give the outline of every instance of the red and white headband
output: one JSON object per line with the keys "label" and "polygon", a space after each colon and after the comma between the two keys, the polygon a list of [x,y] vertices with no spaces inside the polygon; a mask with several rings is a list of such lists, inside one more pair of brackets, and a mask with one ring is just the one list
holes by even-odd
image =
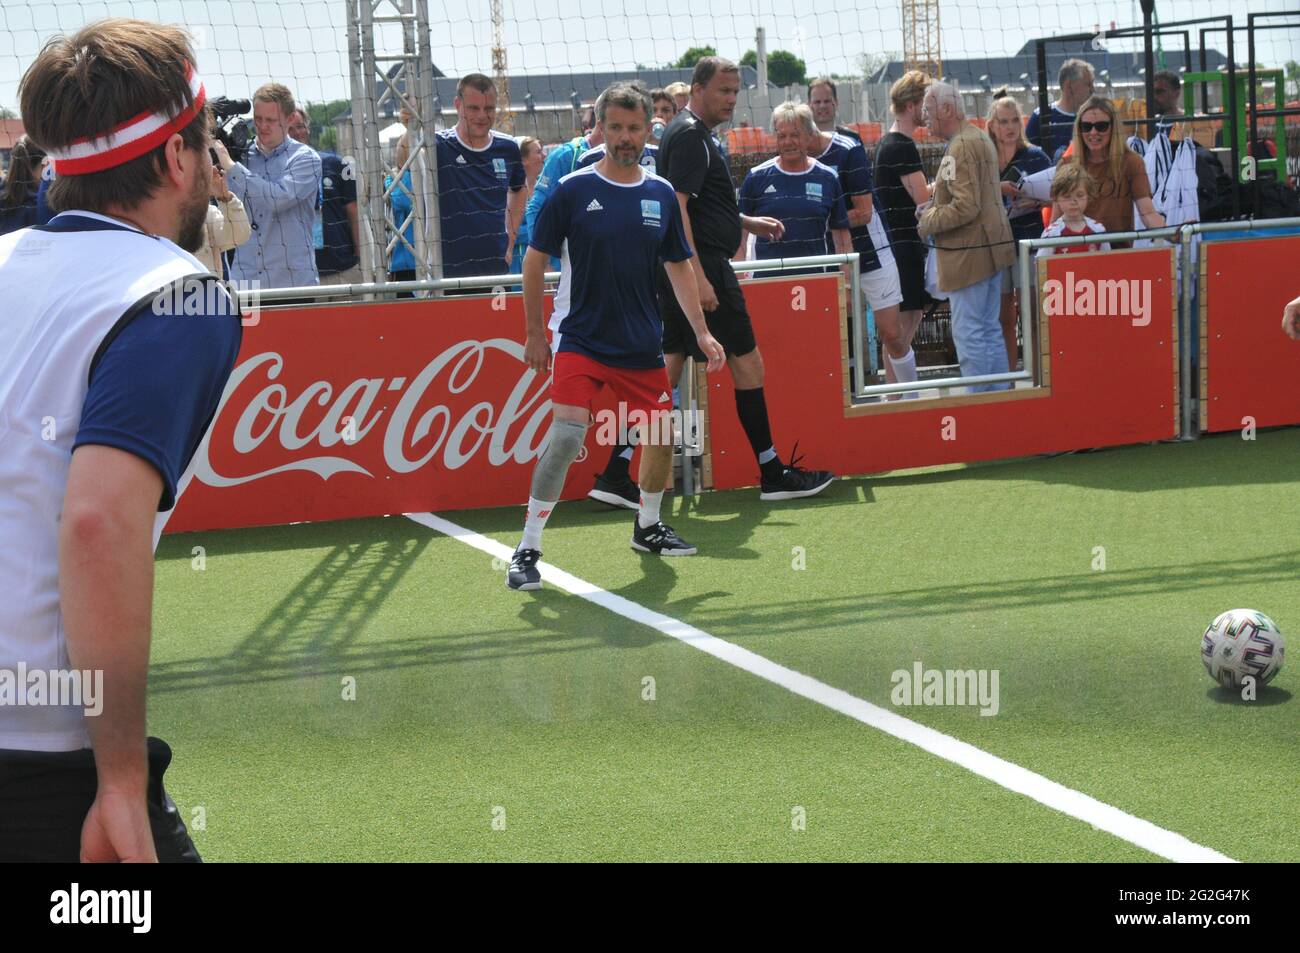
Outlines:
{"label": "red and white headband", "polygon": [[119,166],[146,154],[186,127],[205,105],[205,90],[200,77],[191,67],[187,65],[187,78],[192,96],[192,103],[177,115],[144,112],[97,136],[80,139],[61,149],[48,149],[47,154],[52,159],[55,175],[68,176],[95,173]]}

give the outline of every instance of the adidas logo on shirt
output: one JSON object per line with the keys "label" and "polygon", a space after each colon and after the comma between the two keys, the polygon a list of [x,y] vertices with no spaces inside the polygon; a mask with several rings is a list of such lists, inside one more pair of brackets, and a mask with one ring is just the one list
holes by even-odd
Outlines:
{"label": "adidas logo on shirt", "polygon": [[456,160],[458,164],[467,164],[467,162],[463,155],[458,155]]}
{"label": "adidas logo on shirt", "polygon": [[662,392],[657,402],[661,404],[672,400],[667,392]]}
{"label": "adidas logo on shirt", "polygon": [[769,186],[764,190],[764,194],[773,193],[777,192],[774,185],[769,184]]}
{"label": "adidas logo on shirt", "polygon": [[593,198],[591,202],[587,207],[586,211],[599,211],[604,209],[597,200]]}

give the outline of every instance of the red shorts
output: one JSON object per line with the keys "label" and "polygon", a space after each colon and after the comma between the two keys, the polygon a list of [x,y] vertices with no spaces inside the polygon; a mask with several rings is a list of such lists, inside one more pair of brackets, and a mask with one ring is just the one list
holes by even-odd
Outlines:
{"label": "red shorts", "polygon": [[554,354],[550,392],[552,403],[585,407],[590,411],[594,399],[604,386],[609,386],[628,414],[635,410],[641,410],[649,421],[656,411],[667,412],[672,410],[672,391],[665,368],[634,369],[609,366],[596,361],[584,355],[569,351],[562,351]]}

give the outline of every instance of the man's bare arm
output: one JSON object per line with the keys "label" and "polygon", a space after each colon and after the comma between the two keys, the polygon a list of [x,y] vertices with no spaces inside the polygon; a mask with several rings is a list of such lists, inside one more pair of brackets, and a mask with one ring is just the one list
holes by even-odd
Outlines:
{"label": "man's bare arm", "polygon": [[[163,480],[151,464],[127,452],[106,446],[84,445],[72,455],[59,530],[59,602],[73,668],[103,672],[103,705],[101,714],[85,719],[92,745],[98,777],[97,809],[113,813],[112,820],[102,821],[119,859],[154,859],[145,798],[148,770],[146,752],[146,686],[150,644],[154,565],[152,532]],[[114,801],[111,810],[99,806],[106,798]]]}

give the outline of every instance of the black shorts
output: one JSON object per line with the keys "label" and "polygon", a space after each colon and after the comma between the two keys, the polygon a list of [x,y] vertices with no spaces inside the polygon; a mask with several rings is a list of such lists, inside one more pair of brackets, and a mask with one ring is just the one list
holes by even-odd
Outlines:
{"label": "black shorts", "polygon": [[[722,255],[705,251],[700,254],[701,265],[718,298],[718,307],[712,312],[704,311],[707,328],[724,349],[728,357],[739,357],[754,351],[757,345],[738,279],[729,259]],[[663,350],[665,354],[689,354],[697,360],[707,360],[698,345],[695,334],[679,305],[665,270],[660,268],[659,306],[663,324]]]}
{"label": "black shorts", "polygon": [[899,274],[900,288],[903,298],[898,307],[902,311],[923,310],[934,302],[933,298],[925,289],[925,276],[926,248],[918,242],[896,242],[892,246]]}
{"label": "black shorts", "polygon": [[[0,750],[0,862],[79,862],[82,824],[97,794],[97,773],[91,749],[66,752],[47,752]],[[163,789],[163,776],[172,759],[171,748],[159,738],[147,739],[149,778],[146,791],[147,808],[159,862],[200,862],[200,858],[176,806]]]}

